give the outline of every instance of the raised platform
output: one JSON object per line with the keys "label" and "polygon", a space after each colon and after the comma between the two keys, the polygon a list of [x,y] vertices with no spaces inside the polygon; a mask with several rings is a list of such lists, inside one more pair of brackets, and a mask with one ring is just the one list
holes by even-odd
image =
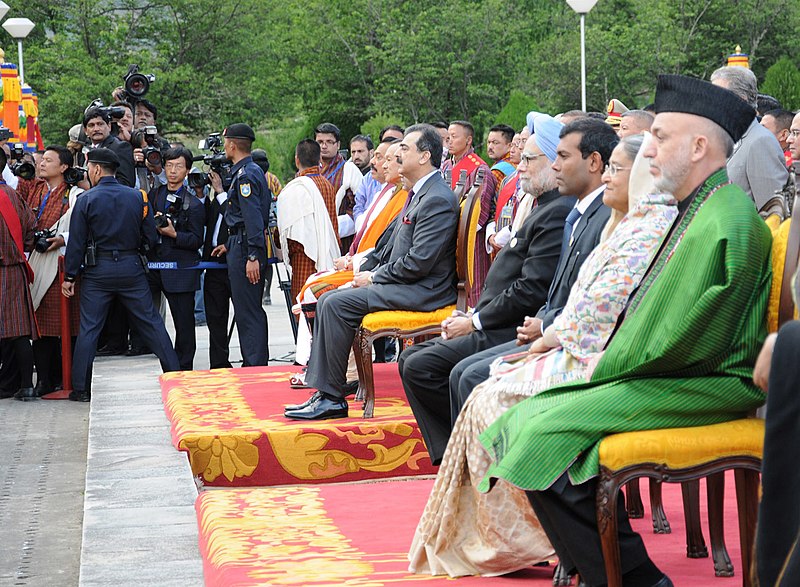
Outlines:
{"label": "raised platform", "polygon": [[167,373],[161,377],[162,396],[166,412],[171,424],[173,446],[188,453],[193,474],[201,476],[205,484],[224,487],[245,486],[265,486],[307,483],[347,482],[394,477],[435,474],[415,420],[405,398],[395,364],[377,364],[375,368],[376,394],[375,418],[363,420],[361,404],[351,401],[350,418],[315,422],[297,422],[283,417],[283,405],[303,402],[308,398],[309,390],[290,389],[289,378],[300,369],[293,367],[267,367]]}
{"label": "raised platform", "polygon": [[[206,587],[251,587],[265,585],[302,586],[340,585],[380,587],[446,582],[448,578],[409,574],[406,554],[433,482],[430,478],[372,483],[313,486],[278,487],[209,491],[202,493],[196,503]],[[736,575],[729,578],[716,578],[711,558],[687,559],[680,484],[664,485],[664,504],[672,529],[669,535],[653,535],[649,511],[644,519],[632,520],[633,528],[640,533],[654,562],[678,585],[709,587],[733,587],[742,583],[733,476],[727,473],[725,514],[726,542]],[[532,568],[496,578],[464,577],[455,580],[457,586],[531,585],[535,587],[552,586],[553,566]],[[701,515],[703,531],[708,540],[707,518],[704,507]],[[642,492],[648,493],[645,481]]]}

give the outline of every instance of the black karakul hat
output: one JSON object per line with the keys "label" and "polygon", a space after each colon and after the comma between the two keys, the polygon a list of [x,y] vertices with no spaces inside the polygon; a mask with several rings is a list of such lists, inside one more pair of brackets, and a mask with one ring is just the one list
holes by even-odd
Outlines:
{"label": "black karakul hat", "polygon": [[227,127],[223,132],[223,136],[226,138],[231,138],[246,139],[254,142],[256,138],[253,130],[249,125],[242,123],[236,123]]}
{"label": "black karakul hat", "polygon": [[120,166],[120,161],[117,155],[109,149],[105,148],[97,148],[89,151],[87,157],[88,162],[105,164],[114,166],[116,168]]}
{"label": "black karakul hat", "polygon": [[722,127],[732,138],[735,142],[739,141],[755,118],[756,111],[732,92],[706,81],[686,76],[669,74],[671,75],[659,75],[655,98],[655,113],[672,112],[694,114],[708,119]]}

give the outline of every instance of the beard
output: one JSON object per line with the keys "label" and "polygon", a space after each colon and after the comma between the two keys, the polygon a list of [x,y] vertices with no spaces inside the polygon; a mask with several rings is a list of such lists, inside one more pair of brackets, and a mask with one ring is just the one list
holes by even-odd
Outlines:
{"label": "beard", "polygon": [[690,159],[690,146],[688,144],[681,148],[679,152],[666,163],[660,167],[661,175],[654,179],[655,186],[660,192],[674,194],[683,184],[689,174],[691,166]]}
{"label": "beard", "polygon": [[537,197],[546,192],[556,188],[556,184],[554,175],[548,167],[540,171],[530,178],[520,177],[520,187],[523,192]]}

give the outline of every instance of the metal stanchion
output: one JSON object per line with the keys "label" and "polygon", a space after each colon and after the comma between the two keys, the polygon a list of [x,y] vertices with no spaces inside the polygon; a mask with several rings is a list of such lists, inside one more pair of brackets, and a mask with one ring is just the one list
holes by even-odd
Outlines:
{"label": "metal stanchion", "polygon": [[[62,361],[62,389],[43,396],[42,399],[51,400],[61,400],[68,399],[69,395],[72,390],[71,380],[72,358],[70,318],[70,314],[69,299],[61,294],[60,299],[61,353]],[[64,281],[64,257],[59,255],[58,264],[58,281],[59,287]]]}

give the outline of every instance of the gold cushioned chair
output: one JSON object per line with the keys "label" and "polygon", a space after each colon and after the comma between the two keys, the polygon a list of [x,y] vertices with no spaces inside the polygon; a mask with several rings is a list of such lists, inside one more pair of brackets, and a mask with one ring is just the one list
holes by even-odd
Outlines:
{"label": "gold cushioned chair", "polygon": [[[733,568],[724,543],[723,524],[724,471],[734,469],[738,505],[743,585],[750,586],[750,565],[757,512],[759,475],[763,449],[764,421],[756,418],[747,418],[715,425],[617,434],[605,438],[600,445],[600,474],[597,493],[597,516],[609,587],[622,586],[615,503],[621,486],[641,477],[650,477],[654,525],[657,532],[659,521],[669,529],[661,506],[659,482],[681,482],[687,535],[687,555],[691,557],[708,556],[700,527],[699,500],[699,479],[707,477],[709,531],[716,576],[733,576]],[[791,278],[797,270],[800,253],[800,223],[767,221],[773,233],[773,277],[768,315],[769,329],[773,331],[796,315],[791,293]]]}
{"label": "gold cushioned chair", "polygon": [[467,310],[466,297],[473,281],[475,240],[478,219],[480,212],[480,191],[484,178],[483,172],[479,171],[473,185],[466,187],[466,172],[462,171],[454,193],[459,197],[461,208],[457,237],[456,255],[457,287],[457,303],[429,312],[422,312],[399,310],[389,310],[370,313],[364,317],[355,337],[353,347],[358,372],[359,386],[355,400],[364,402],[364,418],[372,418],[374,413],[374,378],[371,352],[373,343],[376,339],[388,336],[400,338],[412,338],[441,332],[441,322],[457,309],[463,311]]}

